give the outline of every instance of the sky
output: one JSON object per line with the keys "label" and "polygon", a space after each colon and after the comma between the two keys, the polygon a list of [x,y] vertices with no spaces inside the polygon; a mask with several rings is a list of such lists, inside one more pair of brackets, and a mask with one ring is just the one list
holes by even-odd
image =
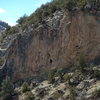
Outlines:
{"label": "sky", "polygon": [[51,1],[52,0],[0,0],[0,20],[7,22],[8,24],[12,26],[16,24],[16,22],[19,18],[25,14],[29,16],[31,14],[39,7],[40,7],[41,4],[44,4]]}

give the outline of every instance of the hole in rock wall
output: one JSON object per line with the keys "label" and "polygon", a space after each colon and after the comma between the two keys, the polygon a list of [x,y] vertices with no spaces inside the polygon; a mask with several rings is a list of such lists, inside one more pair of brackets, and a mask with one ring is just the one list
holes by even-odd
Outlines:
{"label": "hole in rock wall", "polygon": [[51,58],[50,60],[50,64],[52,64],[53,60]]}

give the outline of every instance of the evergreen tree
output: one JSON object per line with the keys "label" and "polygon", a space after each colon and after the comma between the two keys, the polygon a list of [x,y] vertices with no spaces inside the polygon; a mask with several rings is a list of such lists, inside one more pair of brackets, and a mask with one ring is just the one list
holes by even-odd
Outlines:
{"label": "evergreen tree", "polygon": [[3,100],[10,100],[12,97],[12,95],[14,91],[14,86],[9,77],[6,77],[5,81],[4,79],[1,85],[1,89],[0,96],[1,96]]}

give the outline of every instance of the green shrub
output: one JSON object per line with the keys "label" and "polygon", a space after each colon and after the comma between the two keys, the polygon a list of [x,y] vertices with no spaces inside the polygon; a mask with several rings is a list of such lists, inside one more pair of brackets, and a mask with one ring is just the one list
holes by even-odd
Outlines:
{"label": "green shrub", "polygon": [[60,10],[65,9],[66,11],[66,9],[70,11],[72,11],[73,8],[77,7],[81,9],[83,9],[85,5],[86,5],[89,1],[92,6],[92,9],[98,10],[99,12],[100,8],[100,1],[98,0],[53,0],[49,3],[44,4],[46,5],[41,5],[41,7],[37,9],[34,13],[29,16],[29,17],[25,15],[21,17],[17,20],[17,23],[21,25],[21,27],[25,28],[23,29],[28,28],[26,27],[32,24],[35,24],[37,28],[39,22],[40,24],[44,18],[47,17],[52,17],[54,12],[58,10]]}
{"label": "green shrub", "polygon": [[29,91],[25,93],[26,97],[25,96],[25,100],[34,100],[35,97],[34,96],[32,92],[30,91]]}
{"label": "green shrub", "polygon": [[22,92],[24,93],[28,91],[30,91],[30,87],[29,87],[28,83],[24,82],[22,86]]}
{"label": "green shrub", "polygon": [[19,24],[23,24],[26,20],[28,16],[25,14],[23,16],[19,18],[16,22]]}
{"label": "green shrub", "polygon": [[19,32],[19,27],[18,26],[14,26],[12,27],[8,27],[5,31],[1,36],[0,38],[0,42],[4,42],[2,41],[8,36]]}
{"label": "green shrub", "polygon": [[49,3],[49,9],[50,13],[54,13],[57,9],[58,11],[58,8],[55,4],[51,3]]}
{"label": "green shrub", "polygon": [[94,77],[100,79],[100,70],[94,70],[93,75]]}
{"label": "green shrub", "polygon": [[49,16],[49,12],[48,11],[44,11],[42,14],[42,17],[46,17]]}
{"label": "green shrub", "polygon": [[66,9],[70,11],[74,10],[72,9],[76,7],[77,7],[81,9],[84,9],[84,7],[89,1],[91,5],[92,3],[92,8],[94,9],[98,9],[96,8],[95,8],[95,4],[98,8],[99,11],[100,7],[100,3],[99,0],[53,0],[49,3],[44,4],[46,5],[41,5],[41,7],[39,8],[32,14],[28,17],[26,16],[24,16],[18,19],[17,22],[23,26],[21,27],[28,28],[26,27],[32,24],[35,24],[37,28],[39,22],[40,24],[42,22],[44,18],[49,17],[53,17],[53,13],[58,10],[62,10],[62,9],[66,10]]}
{"label": "green shrub", "polygon": [[99,98],[100,96],[100,89],[96,89],[92,94],[93,97],[95,98]]}
{"label": "green shrub", "polygon": [[60,76],[62,73],[62,68],[57,68],[55,75],[58,76]]}
{"label": "green shrub", "polygon": [[50,71],[49,70],[48,76],[48,80],[50,83],[54,83],[54,73]]}
{"label": "green shrub", "polygon": [[0,43],[2,43],[4,39],[2,35],[0,38]]}
{"label": "green shrub", "polygon": [[75,91],[75,87],[71,86],[69,86],[70,96],[69,94],[69,99],[71,100],[75,100],[75,99],[77,95]]}
{"label": "green shrub", "polygon": [[78,61],[77,61],[75,65],[76,69],[81,71],[82,73],[84,70],[85,64],[85,60],[84,55],[85,54],[81,53]]}
{"label": "green shrub", "polygon": [[86,4],[87,4],[87,0],[79,0],[79,2],[77,2],[77,6],[81,9],[83,9]]}
{"label": "green shrub", "polygon": [[70,79],[73,77],[70,75],[69,76],[66,72],[66,74],[64,74],[63,79],[64,77],[64,81],[68,81],[68,83],[70,83]]}
{"label": "green shrub", "polygon": [[14,86],[9,77],[8,77],[4,80],[3,81],[1,86],[1,90],[0,95],[1,96],[3,100],[10,100],[12,97],[13,92],[14,94]]}
{"label": "green shrub", "polygon": [[76,0],[54,0],[59,7],[63,9],[68,9],[70,11],[75,7],[76,7],[78,1]]}
{"label": "green shrub", "polygon": [[91,65],[88,67],[88,72],[91,76],[95,78],[100,79],[100,70],[98,69],[93,69],[96,68],[95,66]]}
{"label": "green shrub", "polygon": [[3,95],[2,99],[5,100],[11,100],[12,98],[12,96],[8,93],[7,93]]}
{"label": "green shrub", "polygon": [[55,91],[53,94],[53,98],[54,100],[58,100],[59,98],[63,96],[63,92]]}
{"label": "green shrub", "polygon": [[58,76],[62,82],[63,78],[63,75],[62,68],[58,68],[55,74],[55,76]]}
{"label": "green shrub", "polygon": [[95,66],[92,65],[90,65],[87,67],[89,74],[93,74],[94,73],[93,68]]}
{"label": "green shrub", "polygon": [[76,8],[76,0],[67,0],[65,8],[66,7],[69,11],[72,10],[75,6]]}

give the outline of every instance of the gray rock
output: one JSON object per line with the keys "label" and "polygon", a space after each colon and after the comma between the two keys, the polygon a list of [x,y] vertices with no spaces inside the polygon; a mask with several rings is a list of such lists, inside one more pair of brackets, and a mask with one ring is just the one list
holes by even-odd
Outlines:
{"label": "gray rock", "polygon": [[79,90],[82,90],[85,86],[85,82],[83,81],[79,84],[78,84],[76,88]]}
{"label": "gray rock", "polygon": [[96,16],[100,17],[100,11],[97,11],[96,14]]}
{"label": "gray rock", "polygon": [[89,4],[86,4],[85,8],[84,6],[84,10],[88,10],[87,11],[91,9],[91,4],[87,3]]}
{"label": "gray rock", "polygon": [[67,100],[63,97],[62,97],[57,100]]}
{"label": "gray rock", "polygon": [[55,100],[51,97],[50,97],[46,100]]}
{"label": "gray rock", "polygon": [[36,83],[35,81],[31,83],[30,86],[32,89],[36,87],[38,84],[39,83]]}
{"label": "gray rock", "polygon": [[39,88],[37,92],[37,96],[40,97],[44,97],[42,96],[46,95],[46,91],[45,88]]}
{"label": "gray rock", "polygon": [[38,97],[37,97],[33,100],[42,100]]}

